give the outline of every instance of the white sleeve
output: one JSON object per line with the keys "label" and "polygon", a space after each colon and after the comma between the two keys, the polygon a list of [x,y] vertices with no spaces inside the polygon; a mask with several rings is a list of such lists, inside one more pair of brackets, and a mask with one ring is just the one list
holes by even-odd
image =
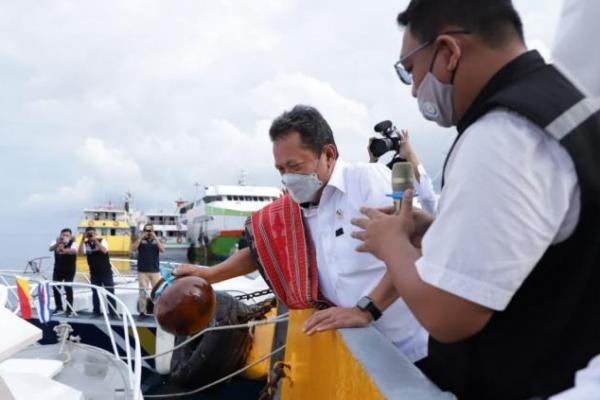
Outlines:
{"label": "white sleeve", "polygon": [[558,142],[523,117],[506,111],[494,111],[486,115],[474,124],[463,134],[447,167],[446,184],[439,201],[437,217],[425,236],[422,245],[423,256],[415,263],[422,279],[432,285],[466,299],[495,310],[503,310],[546,250],[553,242],[566,216],[577,181],[572,160]]}
{"label": "white sleeve", "polygon": [[434,191],[432,181],[424,167],[420,163],[417,168],[419,175],[419,180],[416,184],[416,191],[418,195],[418,200],[424,210],[433,215],[435,214],[437,207],[437,198]]}
{"label": "white sleeve", "polygon": [[52,246],[56,245],[57,241],[55,240],[54,240],[50,243],[49,247],[53,247]]}
{"label": "white sleeve", "polygon": [[108,245],[108,241],[107,240],[103,238],[101,242],[102,246],[106,248],[107,251],[110,250]]}

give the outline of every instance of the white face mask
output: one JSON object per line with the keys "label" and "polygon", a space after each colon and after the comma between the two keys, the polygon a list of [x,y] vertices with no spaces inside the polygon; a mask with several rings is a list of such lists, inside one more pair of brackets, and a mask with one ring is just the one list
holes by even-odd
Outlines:
{"label": "white face mask", "polygon": [[455,111],[453,101],[453,91],[454,87],[453,83],[446,84],[438,80],[430,70],[426,75],[420,85],[417,91],[417,97],[419,109],[425,119],[436,122],[439,126],[446,127],[455,126],[458,122],[458,118]]}
{"label": "white face mask", "polygon": [[320,161],[320,159],[314,172],[307,174],[287,173],[282,176],[282,183],[284,184],[293,200],[299,204],[306,203],[314,201],[316,195],[323,185],[316,172]]}

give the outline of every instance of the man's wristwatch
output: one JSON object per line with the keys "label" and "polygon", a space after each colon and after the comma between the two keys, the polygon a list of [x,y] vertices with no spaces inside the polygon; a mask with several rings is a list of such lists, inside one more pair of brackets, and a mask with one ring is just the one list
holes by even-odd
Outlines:
{"label": "man's wristwatch", "polygon": [[378,320],[382,315],[382,312],[376,307],[371,298],[365,296],[361,298],[360,298],[356,306],[359,310],[364,311],[366,311],[370,313],[374,321]]}

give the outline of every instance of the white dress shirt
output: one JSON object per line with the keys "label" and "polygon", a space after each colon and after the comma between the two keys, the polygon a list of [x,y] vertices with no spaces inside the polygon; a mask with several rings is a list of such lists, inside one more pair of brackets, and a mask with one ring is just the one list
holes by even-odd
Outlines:
{"label": "white dress shirt", "polygon": [[[384,263],[369,253],[358,253],[355,248],[362,243],[351,237],[351,232],[359,230],[350,223],[351,219],[364,216],[359,212],[361,207],[384,207],[393,205],[392,199],[385,195],[391,192],[391,171],[382,164],[365,163],[349,164],[338,158],[328,183],[324,189],[318,207],[303,209],[304,219],[315,247],[321,293],[329,300],[341,307],[354,307],[360,298],[367,295],[378,285],[386,271]],[[427,335],[403,301],[399,299],[383,312],[383,316],[373,324],[381,333],[389,339],[413,362],[426,356]]]}
{"label": "white dress shirt", "polygon": [[518,114],[500,109],[483,116],[464,132],[451,155],[445,174],[447,186],[441,191],[436,218],[424,237],[422,244],[422,256],[415,264],[422,280],[434,286],[461,297],[494,310],[503,310],[550,245],[563,241],[572,234],[579,218],[580,192],[573,162],[565,149],[553,138],[531,122]]}

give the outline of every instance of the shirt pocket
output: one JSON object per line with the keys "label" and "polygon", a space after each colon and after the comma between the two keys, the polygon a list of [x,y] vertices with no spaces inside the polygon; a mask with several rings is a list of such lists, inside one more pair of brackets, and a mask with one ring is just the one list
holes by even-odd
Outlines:
{"label": "shirt pocket", "polygon": [[375,270],[384,268],[383,263],[371,254],[363,252],[359,252],[355,249],[362,244],[362,241],[355,239],[351,236],[352,232],[361,230],[349,222],[351,218],[346,219],[348,220],[340,221],[335,225],[334,250],[332,255],[336,258],[333,261],[340,274],[345,275],[355,275],[370,274]]}

